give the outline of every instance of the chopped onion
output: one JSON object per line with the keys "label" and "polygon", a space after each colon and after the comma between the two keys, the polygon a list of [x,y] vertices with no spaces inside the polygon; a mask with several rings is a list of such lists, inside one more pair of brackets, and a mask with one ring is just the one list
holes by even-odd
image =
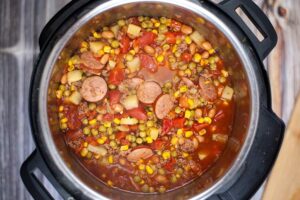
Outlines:
{"label": "chopped onion", "polygon": [[99,146],[94,146],[90,144],[89,144],[87,148],[89,151],[95,153],[99,155],[104,156],[107,154],[107,149],[103,147]]}
{"label": "chopped onion", "polygon": [[129,24],[128,26],[127,33],[134,37],[138,37],[141,30],[141,27],[138,26],[133,24]]}
{"label": "chopped onion", "polygon": [[82,78],[82,71],[80,70],[73,70],[75,71],[71,71],[67,73],[67,79],[69,84],[74,83],[72,82],[80,81]]}
{"label": "chopped onion", "polygon": [[120,124],[125,125],[134,125],[138,123],[138,120],[137,119],[128,117],[129,118],[122,118]]}
{"label": "chopped onion", "polygon": [[121,103],[125,108],[127,110],[134,109],[132,108],[137,108],[138,106],[138,100],[137,95],[128,95],[130,96],[126,96],[126,97],[121,99]]}
{"label": "chopped onion", "polygon": [[119,125],[121,126],[117,126],[116,129],[123,132],[128,132],[130,130],[128,126],[124,125]]}
{"label": "chopped onion", "polygon": [[212,136],[212,140],[217,142],[226,143],[228,139],[228,135],[220,134],[213,134]]}
{"label": "chopped onion", "polygon": [[127,64],[126,64],[131,73],[135,72],[139,70],[141,64],[140,59],[139,57],[135,57],[132,61],[128,61]]}
{"label": "chopped onion", "polygon": [[103,49],[104,45],[102,42],[91,42],[89,43],[90,49],[93,53],[99,53],[100,50]]}
{"label": "chopped onion", "polygon": [[204,37],[197,31],[194,31],[190,36],[190,37],[198,46],[202,46],[201,45],[204,40]]}
{"label": "chopped onion", "polygon": [[221,97],[222,98],[226,100],[230,100],[229,101],[232,99],[234,91],[233,88],[232,88],[228,86],[226,86],[223,91]]}
{"label": "chopped onion", "polygon": [[78,104],[80,103],[82,98],[80,93],[78,91],[74,91],[71,95],[72,96],[68,96],[70,97],[68,98],[70,102],[76,105],[80,105]]}

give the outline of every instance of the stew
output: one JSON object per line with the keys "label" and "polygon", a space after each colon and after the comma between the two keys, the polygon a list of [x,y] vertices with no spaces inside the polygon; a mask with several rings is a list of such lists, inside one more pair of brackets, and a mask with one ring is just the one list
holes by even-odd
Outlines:
{"label": "stew", "polygon": [[109,186],[135,192],[154,193],[162,193],[181,186],[200,176],[218,159],[225,147],[232,128],[234,109],[234,90],[230,82],[231,77],[217,49],[198,32],[193,28],[175,20],[163,17],[159,18],[153,18],[140,16],[120,20],[108,27],[100,28],[82,41],[79,49],[75,50],[71,58],[65,61],[64,73],[56,93],[61,131],[67,144],[89,171]]}

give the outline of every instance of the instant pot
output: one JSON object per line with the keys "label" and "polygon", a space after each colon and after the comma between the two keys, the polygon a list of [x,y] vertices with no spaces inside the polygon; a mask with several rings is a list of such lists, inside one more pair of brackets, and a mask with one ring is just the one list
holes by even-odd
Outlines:
{"label": "instant pot", "polygon": [[[277,36],[275,31],[268,19],[255,3],[250,0],[225,0],[218,4],[202,0],[73,0],[54,16],[46,26],[40,36],[39,43],[41,51],[35,66],[32,77],[30,97],[30,115],[32,132],[37,148],[21,167],[21,176],[26,187],[35,199],[54,199],[36,177],[34,172],[39,169],[64,199],[163,199],[245,200],[251,198],[264,181],[271,169],[277,156],[282,140],[284,129],[284,123],[272,112],[269,83],[262,61],[276,45]],[[164,194],[146,194],[124,191],[106,186],[84,168],[68,148],[59,129],[59,123],[57,113],[58,108],[55,99],[55,92],[62,74],[62,67],[64,58],[68,58],[73,50],[79,47],[81,39],[87,37],[96,27],[108,25],[120,19],[139,15],[148,16],[163,16],[175,19],[193,27],[208,39],[217,48],[233,78],[233,85],[236,92],[234,98],[236,102],[232,132],[224,152],[214,165],[200,177],[188,184]],[[259,40],[236,11],[239,7],[243,11],[262,34],[263,39]]]}

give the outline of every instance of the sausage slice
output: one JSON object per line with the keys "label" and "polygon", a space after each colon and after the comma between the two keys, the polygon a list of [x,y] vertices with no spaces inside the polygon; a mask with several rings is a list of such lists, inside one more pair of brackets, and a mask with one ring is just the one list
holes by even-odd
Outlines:
{"label": "sausage slice", "polygon": [[87,51],[82,54],[80,58],[83,65],[83,69],[88,72],[94,74],[100,74],[101,70],[104,66],[104,65],[100,63],[100,61],[95,58],[92,52]]}
{"label": "sausage slice", "polygon": [[204,77],[200,77],[199,80],[199,92],[202,97],[206,100],[209,101],[213,101],[217,99],[217,91],[215,87],[212,82],[208,79]]}
{"label": "sausage slice", "polygon": [[138,87],[137,92],[138,99],[143,103],[148,104],[154,103],[157,98],[162,92],[162,90],[159,84],[155,82],[151,81],[146,81]]}
{"label": "sausage slice", "polygon": [[103,99],[107,92],[107,84],[104,79],[98,76],[93,76],[84,80],[82,87],[80,91],[81,94],[84,99],[89,102],[96,102],[101,100],[102,99]]}
{"label": "sausage slice", "polygon": [[157,117],[157,118],[162,119],[167,116],[170,111],[171,111],[174,106],[174,102],[172,100],[171,96],[169,94],[165,94],[158,98],[158,99],[155,105],[155,113]]}

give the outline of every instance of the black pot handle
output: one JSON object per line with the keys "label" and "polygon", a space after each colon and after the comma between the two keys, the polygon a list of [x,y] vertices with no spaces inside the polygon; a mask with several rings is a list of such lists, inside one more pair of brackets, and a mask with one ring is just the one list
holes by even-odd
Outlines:
{"label": "black pot handle", "polygon": [[[56,13],[54,17],[51,18],[51,19],[46,25],[43,29],[40,35],[39,39],[39,43],[40,49],[43,49],[44,45],[48,42],[53,35],[64,22],[67,18],[71,17],[73,13],[81,7],[89,2],[90,1],[84,0],[72,0],[72,1],[63,7],[60,11]],[[76,18],[73,19],[76,20]]]}
{"label": "black pot handle", "polygon": [[66,192],[56,180],[42,159],[39,153],[36,149],[27,159],[22,165],[20,171],[21,177],[23,182],[27,189],[31,194],[34,199],[53,200],[55,200],[43,185],[34,174],[34,171],[39,170],[43,173],[43,174],[50,182],[60,195],[65,199],[71,200],[74,199],[68,192]]}
{"label": "black pot handle", "polygon": [[285,126],[281,119],[278,118],[274,113],[263,106],[261,108],[259,122],[256,136],[251,149],[245,163],[242,174],[239,179],[235,182],[233,186],[225,192],[221,194],[213,196],[208,200],[241,200],[250,199],[258,189],[264,181],[268,175],[277,157],[282,141]]}
{"label": "black pot handle", "polygon": [[[277,35],[275,30],[271,23],[267,17],[259,7],[251,0],[223,0],[218,6],[229,15],[239,26],[245,33],[248,37],[255,48],[261,60],[265,59],[276,45],[277,41]],[[259,41],[255,35],[250,29],[244,22],[241,17],[237,14],[236,9],[241,8],[247,16],[262,34],[264,38],[263,41]]]}

